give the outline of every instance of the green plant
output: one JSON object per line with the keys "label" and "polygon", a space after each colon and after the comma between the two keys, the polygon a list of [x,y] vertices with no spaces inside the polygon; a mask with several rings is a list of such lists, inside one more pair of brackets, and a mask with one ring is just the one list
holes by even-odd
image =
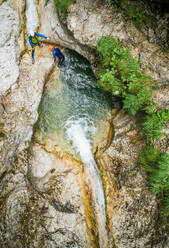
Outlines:
{"label": "green plant", "polygon": [[155,105],[152,99],[152,92],[154,88],[154,83],[152,78],[141,71],[139,67],[139,62],[136,58],[132,58],[129,50],[121,47],[117,40],[110,36],[106,36],[99,39],[97,50],[100,55],[100,65],[101,69],[98,75],[98,82],[101,86],[107,90],[111,91],[113,95],[121,97],[123,102],[123,108],[133,115],[136,115],[140,110],[144,115],[143,129],[146,139],[153,140],[160,138],[162,136],[161,132],[165,123],[169,122],[169,110],[155,110]]}
{"label": "green plant", "polygon": [[101,65],[104,70],[100,75],[100,79],[98,81],[100,85],[111,91],[113,95],[120,95],[123,99],[123,107],[129,111],[134,116],[138,111],[142,109],[148,105],[152,105],[152,100],[151,96],[153,87],[153,80],[148,76],[142,73],[139,69],[139,60],[135,59],[130,55],[130,50],[122,48],[120,44],[114,39],[111,37],[107,36],[100,39],[97,50],[101,55]]}
{"label": "green plant", "polygon": [[147,139],[152,140],[159,139],[162,135],[161,131],[162,131],[164,124],[168,122],[169,120],[169,110],[157,110],[145,116],[145,121],[143,123],[143,128],[144,134]]}
{"label": "green plant", "polygon": [[128,20],[132,20],[135,24],[137,28],[141,28],[143,24],[143,22],[145,18],[145,17],[142,13],[139,7],[131,6],[130,6],[126,9],[124,10],[126,11],[123,11],[124,14]]}
{"label": "green plant", "polygon": [[168,224],[167,220],[169,217],[169,154],[165,153],[161,153],[158,149],[154,148],[155,147],[145,146],[141,152],[138,160],[144,170],[147,174],[147,177],[149,185],[151,189],[157,196],[160,201],[160,206],[162,210],[162,217],[163,221],[167,226],[167,228],[169,228],[169,224]]}
{"label": "green plant", "polygon": [[117,6],[120,2],[120,0],[110,0],[110,3],[115,6]]}
{"label": "green plant", "polygon": [[153,191],[155,194],[160,194],[163,196],[166,194],[164,193],[168,191],[169,194],[169,174],[168,176],[169,169],[169,154],[164,153],[160,155],[160,157],[157,162],[156,167],[149,176],[149,180]]}
{"label": "green plant", "polygon": [[56,9],[60,14],[62,18],[62,19],[66,19],[67,15],[67,10],[71,4],[75,2],[77,0],[54,0],[55,7]]}
{"label": "green plant", "polygon": [[139,156],[138,162],[139,160],[139,162],[147,173],[152,173],[154,170],[158,160],[159,160],[160,156],[160,151],[152,146],[148,146],[144,147]]}
{"label": "green plant", "polygon": [[157,25],[157,19],[153,16],[152,16],[149,14],[145,14],[144,17],[144,22],[146,26],[150,28],[155,29]]}
{"label": "green plant", "polygon": [[128,109],[132,115],[134,115],[140,110],[142,101],[139,101],[139,99],[137,95],[129,94],[127,94],[123,102],[123,107],[124,109]]}
{"label": "green plant", "polygon": [[1,1],[0,6],[5,2],[7,2],[7,0],[2,0],[2,3]]}
{"label": "green plant", "polygon": [[135,172],[131,172],[127,175],[130,177],[132,177],[136,176],[136,173]]}
{"label": "green plant", "polygon": [[126,5],[127,0],[110,0],[110,2],[113,6],[117,7],[121,7]]}

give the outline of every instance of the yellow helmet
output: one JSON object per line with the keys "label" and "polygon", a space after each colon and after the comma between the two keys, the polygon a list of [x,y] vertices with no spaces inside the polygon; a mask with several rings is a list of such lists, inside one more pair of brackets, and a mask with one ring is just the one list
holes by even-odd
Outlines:
{"label": "yellow helmet", "polygon": [[50,45],[48,48],[49,51],[53,51],[53,46]]}

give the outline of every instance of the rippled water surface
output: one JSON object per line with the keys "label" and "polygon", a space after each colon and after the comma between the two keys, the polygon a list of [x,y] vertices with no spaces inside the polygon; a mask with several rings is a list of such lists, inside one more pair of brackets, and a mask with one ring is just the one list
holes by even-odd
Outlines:
{"label": "rippled water surface", "polygon": [[86,59],[75,52],[67,49],[65,53],[66,57],[64,64],[61,68],[60,83],[58,80],[54,80],[48,84],[39,108],[39,118],[35,128],[38,130],[38,136],[41,140],[46,138],[51,141],[51,146],[55,146],[60,145],[62,149],[69,147],[79,154],[86,148],[92,149],[93,142],[96,136],[104,132],[104,125],[102,121],[109,117],[109,108],[108,97],[96,83],[96,80],[89,63]]}

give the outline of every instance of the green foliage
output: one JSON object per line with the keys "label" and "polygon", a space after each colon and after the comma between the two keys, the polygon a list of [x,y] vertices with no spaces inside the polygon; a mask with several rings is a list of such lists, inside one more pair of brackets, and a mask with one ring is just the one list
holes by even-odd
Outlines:
{"label": "green foliage", "polygon": [[160,156],[160,151],[157,149],[151,146],[148,146],[144,147],[144,148],[140,154],[139,158],[139,162],[142,166],[146,172],[151,173],[153,172],[156,167],[157,161],[159,160]]}
{"label": "green foliage", "polygon": [[141,105],[140,104],[138,100],[136,95],[128,94],[127,95],[123,102],[124,105],[123,106],[124,109],[129,109],[130,113],[133,115],[135,115],[138,111],[139,110]]}
{"label": "green foliage", "polygon": [[146,146],[142,151],[140,154],[139,159],[139,163],[140,163],[147,174],[149,185],[151,189],[157,196],[159,198],[162,211],[162,218],[166,225],[168,225],[167,228],[169,228],[169,224],[167,222],[167,218],[169,218],[169,154],[165,153],[159,153],[161,152],[157,149],[153,147]]}
{"label": "green foliage", "polygon": [[164,153],[162,154],[161,154],[160,158],[157,162],[156,168],[149,176],[149,180],[151,184],[152,189],[155,194],[158,194],[165,195],[165,192],[167,192],[167,189],[169,194],[169,174],[168,176],[169,168],[169,154]]}
{"label": "green foliage", "polygon": [[0,6],[5,2],[7,2],[7,0],[2,0],[2,3],[1,1]]}
{"label": "green foliage", "polygon": [[108,90],[108,89],[115,93],[116,94],[117,90],[120,94],[124,94],[123,93],[125,89],[125,87],[122,82],[115,77],[115,75],[116,71],[110,70],[112,71],[106,70],[106,72],[101,76],[100,81],[100,85],[101,85]]}
{"label": "green foliage", "polygon": [[146,106],[152,104],[151,96],[153,87],[152,79],[148,76],[142,73],[139,69],[139,63],[137,59],[132,58],[128,49],[123,49],[120,45],[116,40],[111,37],[107,36],[100,39],[97,50],[101,55],[101,59],[102,67],[106,70],[100,75],[99,84],[107,89],[111,90],[113,95],[119,95],[123,97],[123,103],[124,103],[123,107],[129,111],[134,116],[138,111],[142,109]]}
{"label": "green foliage", "polygon": [[138,3],[138,4],[135,2],[124,0],[110,0],[110,3],[114,6],[119,8],[124,16],[127,20],[131,20],[139,30],[141,28],[144,27],[142,26],[155,29],[157,25],[157,19],[150,13],[147,14],[143,6]]}
{"label": "green foliage", "polygon": [[101,65],[102,69],[99,75],[98,83],[107,90],[111,91],[113,95],[117,95],[122,97],[123,103],[123,108],[133,115],[140,111],[145,114],[143,125],[143,129],[145,137],[150,140],[154,140],[161,137],[161,132],[165,123],[169,122],[169,111],[161,110],[155,111],[154,105],[155,105],[152,99],[152,93],[154,86],[153,81],[151,77],[141,72],[139,68],[139,61],[131,56],[130,51],[121,47],[117,40],[110,36],[106,36],[99,39],[97,50],[100,55]]}
{"label": "green foliage", "polygon": [[120,2],[120,0],[110,0],[110,3],[114,5],[115,6],[117,6]]}
{"label": "green foliage", "polygon": [[109,36],[105,36],[101,38],[98,43],[98,49],[97,47],[98,52],[102,55],[103,62],[104,64],[105,60],[109,58],[108,62],[107,60],[105,66],[109,65],[112,57],[114,55],[114,51],[119,52],[120,48],[120,45],[119,45],[117,40],[113,39],[113,37]]}
{"label": "green foliage", "polygon": [[158,111],[150,113],[150,114],[145,116],[145,121],[143,123],[143,130],[146,138],[150,140],[153,140],[158,139],[162,136],[161,132],[165,123],[167,123],[169,120],[169,110],[158,110]]}
{"label": "green foliage", "polygon": [[157,25],[157,19],[153,16],[152,16],[149,14],[145,14],[144,17],[144,22],[146,26],[150,28],[155,29]]}
{"label": "green foliage", "polygon": [[126,2],[129,2],[126,0],[110,0],[110,2],[112,5],[116,7],[120,7],[125,6]]}
{"label": "green foliage", "polygon": [[146,18],[146,17],[142,12],[140,8],[132,4],[126,0],[110,0],[110,2],[113,6],[120,7],[122,8],[122,12],[125,17],[129,20],[132,20],[134,24],[135,24],[137,28],[141,28],[143,25],[144,21]]}
{"label": "green foliage", "polygon": [[67,10],[70,5],[76,1],[77,0],[54,0],[55,7],[56,9],[60,14],[62,18],[62,19],[66,19],[67,15]]}
{"label": "green foliage", "polygon": [[123,11],[124,15],[128,18],[126,19],[132,20],[135,24],[137,28],[141,28],[143,24],[143,22],[145,18],[143,14],[142,15],[141,11],[139,7],[131,6],[130,6],[126,9],[125,9],[124,13]]}

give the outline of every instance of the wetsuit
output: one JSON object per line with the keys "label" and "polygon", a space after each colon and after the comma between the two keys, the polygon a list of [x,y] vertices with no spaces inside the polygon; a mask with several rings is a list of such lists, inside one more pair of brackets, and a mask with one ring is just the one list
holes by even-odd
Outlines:
{"label": "wetsuit", "polygon": [[32,48],[32,60],[34,60],[35,49],[33,48],[37,45],[40,46],[40,44],[38,38],[39,37],[45,38],[46,40],[47,37],[39,33],[35,32],[34,36],[29,36],[28,39],[30,44]]}
{"label": "wetsuit", "polygon": [[60,67],[64,61],[65,60],[65,56],[64,55],[60,50],[59,48],[55,47],[53,51],[52,52],[54,60],[54,63],[56,61],[56,57],[58,57],[59,61],[58,62],[58,67]]}

